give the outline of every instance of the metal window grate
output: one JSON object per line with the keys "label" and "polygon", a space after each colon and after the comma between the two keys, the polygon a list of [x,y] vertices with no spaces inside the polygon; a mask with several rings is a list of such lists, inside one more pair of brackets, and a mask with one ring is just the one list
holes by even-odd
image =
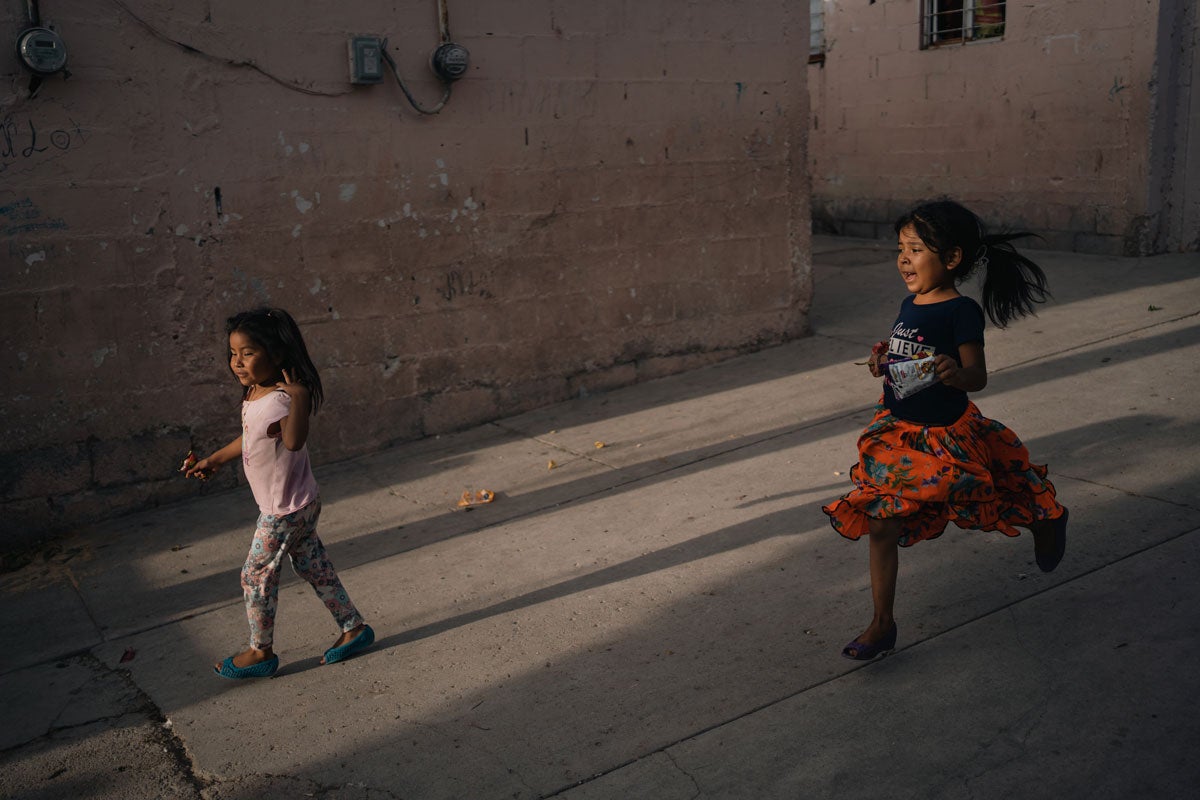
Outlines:
{"label": "metal window grate", "polygon": [[824,57],[825,49],[824,22],[824,0],[810,0],[810,36],[809,57],[810,61],[819,60]]}
{"label": "metal window grate", "polygon": [[1000,37],[1004,34],[1007,0],[922,0],[922,47],[925,48],[990,38]]}

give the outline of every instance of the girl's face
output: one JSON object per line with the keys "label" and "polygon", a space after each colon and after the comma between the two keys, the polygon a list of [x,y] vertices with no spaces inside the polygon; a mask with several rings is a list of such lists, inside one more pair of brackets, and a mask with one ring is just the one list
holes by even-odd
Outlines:
{"label": "girl's face", "polygon": [[943,264],[938,254],[927,246],[911,224],[902,228],[898,237],[897,266],[907,289],[917,296],[917,302],[936,302],[959,295],[954,285],[953,270],[961,261],[961,252],[957,247],[952,253],[948,263]]}
{"label": "girl's face", "polygon": [[235,331],[229,335],[230,359],[230,368],[243,386],[274,384],[281,378],[281,371],[264,349],[240,331]]}

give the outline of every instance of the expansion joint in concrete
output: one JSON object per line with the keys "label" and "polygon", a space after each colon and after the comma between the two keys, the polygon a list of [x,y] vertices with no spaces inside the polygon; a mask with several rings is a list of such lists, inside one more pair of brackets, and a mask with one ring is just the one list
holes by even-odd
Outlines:
{"label": "expansion joint in concrete", "polygon": [[1200,510],[1200,505],[1192,502],[1136,492],[1116,485],[1061,472],[1056,472],[1057,476],[1079,482],[1107,489],[1129,497],[1154,501],[1181,508],[1192,510]]}

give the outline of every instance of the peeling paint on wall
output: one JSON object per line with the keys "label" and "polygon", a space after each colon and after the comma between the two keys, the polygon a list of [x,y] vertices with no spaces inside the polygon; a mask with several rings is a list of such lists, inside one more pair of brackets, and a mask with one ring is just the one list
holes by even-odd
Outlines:
{"label": "peeling paint on wall", "polygon": [[296,207],[302,214],[306,214],[313,208],[314,203],[300,195],[298,190],[292,190],[290,196],[294,199]]}
{"label": "peeling paint on wall", "polygon": [[106,359],[108,355],[115,355],[117,348],[115,344],[110,347],[103,347],[98,349],[93,352],[92,357],[93,364],[97,368],[101,367]]}
{"label": "peeling paint on wall", "polygon": [[244,293],[248,290],[252,292],[258,300],[265,303],[270,299],[270,293],[265,284],[260,278],[250,275],[238,268],[234,267],[231,271],[233,279],[236,282],[238,290]]}
{"label": "peeling paint on wall", "polygon": [[1056,43],[1065,41],[1070,43],[1073,55],[1079,55],[1080,33],[1078,32],[1068,34],[1063,34],[1048,36],[1043,39],[1043,52],[1049,56],[1055,44]]}

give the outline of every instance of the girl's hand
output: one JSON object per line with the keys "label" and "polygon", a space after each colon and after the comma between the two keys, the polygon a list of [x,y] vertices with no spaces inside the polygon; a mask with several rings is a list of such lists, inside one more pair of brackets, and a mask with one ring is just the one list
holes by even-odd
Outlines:
{"label": "girl's hand", "polygon": [[935,357],[934,364],[934,370],[937,377],[941,382],[950,385],[954,385],[954,381],[958,376],[960,368],[956,360],[950,356],[944,354],[940,354]]}
{"label": "girl's hand", "polygon": [[204,481],[213,474],[219,468],[220,463],[213,461],[211,456],[198,461],[183,470],[186,477],[197,477]]}
{"label": "girl's hand", "polygon": [[887,354],[888,346],[886,342],[881,341],[872,346],[872,352],[867,364],[873,377],[879,378],[885,376],[885,367],[887,360]]}
{"label": "girl's hand", "polygon": [[310,394],[307,386],[293,378],[285,368],[282,372],[284,380],[276,384],[276,387],[286,392],[293,401],[301,401],[307,404],[310,400]]}
{"label": "girl's hand", "polygon": [[224,447],[207,457],[198,461],[195,458],[194,453],[190,451],[179,471],[184,473],[185,477],[197,477],[201,480],[205,480],[215,473],[222,465],[240,457],[242,453],[242,437],[239,436]]}
{"label": "girl's hand", "polygon": [[935,374],[942,383],[967,392],[981,391],[987,384],[987,371],[983,345],[977,341],[960,344],[958,361],[950,355],[940,354],[935,357]]}

